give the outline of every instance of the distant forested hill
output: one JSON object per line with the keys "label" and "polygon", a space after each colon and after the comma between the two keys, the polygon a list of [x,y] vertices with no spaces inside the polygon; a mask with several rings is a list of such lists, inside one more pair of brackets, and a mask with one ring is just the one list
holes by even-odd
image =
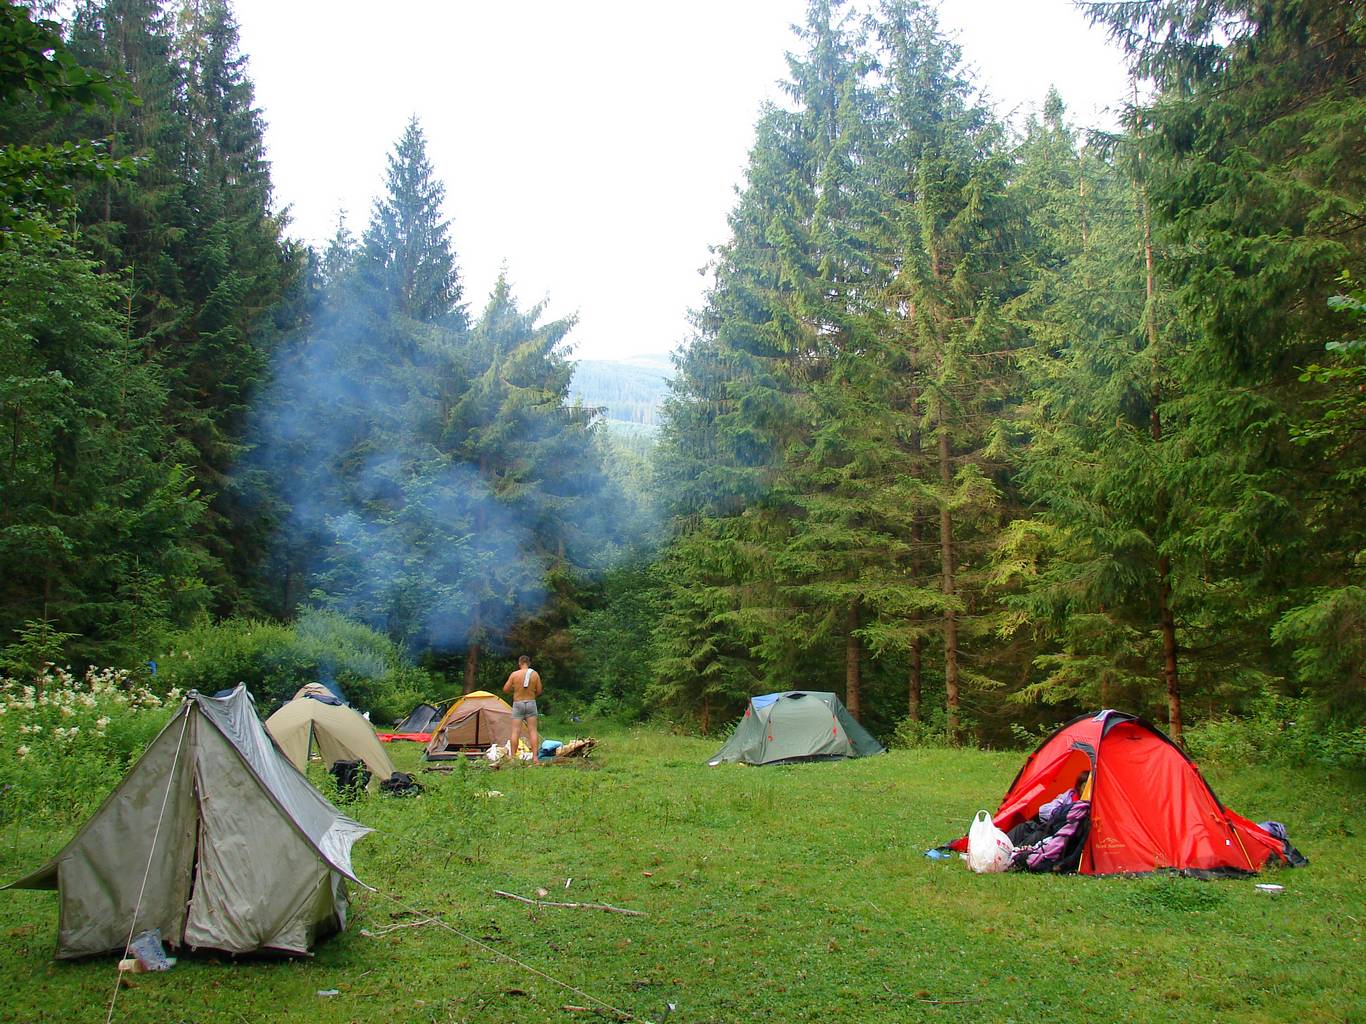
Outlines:
{"label": "distant forested hill", "polygon": [[570,398],[580,398],[585,405],[602,407],[608,420],[637,424],[651,428],[657,424],[660,407],[667,393],[668,366],[664,356],[632,362],[585,360],[579,362],[570,387]]}

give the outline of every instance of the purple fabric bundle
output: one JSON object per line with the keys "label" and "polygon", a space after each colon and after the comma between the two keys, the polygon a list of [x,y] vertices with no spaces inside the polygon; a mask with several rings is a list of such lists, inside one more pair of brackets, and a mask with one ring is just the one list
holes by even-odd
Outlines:
{"label": "purple fabric bundle", "polygon": [[1012,857],[1012,865],[1015,869],[1036,872],[1048,872],[1063,859],[1073,839],[1086,823],[1090,809],[1089,801],[1076,800],[1068,806],[1065,820],[1057,831],[1050,836],[1035,844],[1018,847]]}

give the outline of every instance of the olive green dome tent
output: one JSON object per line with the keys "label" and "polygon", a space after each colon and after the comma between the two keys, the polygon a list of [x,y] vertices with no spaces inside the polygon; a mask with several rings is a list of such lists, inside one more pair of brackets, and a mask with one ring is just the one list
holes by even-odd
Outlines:
{"label": "olive green dome tent", "polygon": [[352,843],[372,830],[341,814],[285,758],[262,727],[244,685],[223,698],[189,692],[178,711],[114,791],[61,851],[36,871],[5,888],[59,889],[60,905],[57,956],[64,959],[122,950],[130,935],[155,927],[169,945],[241,953],[266,950],[303,955],[318,937],[344,928],[348,903],[345,880],[355,880],[350,858]]}
{"label": "olive green dome tent", "polygon": [[323,760],[329,766],[340,760],[362,760],[372,775],[368,786],[373,789],[393,775],[395,769],[370,722],[349,706],[341,703],[321,684],[308,684],[266,720],[265,727],[283,752],[300,772],[306,772],[311,744],[316,743]]}
{"label": "olive green dome tent", "polygon": [[850,714],[834,692],[789,691],[752,698],[744,716],[727,742],[707,764],[714,766],[728,761],[757,765],[794,761],[844,759],[882,753],[885,749]]}

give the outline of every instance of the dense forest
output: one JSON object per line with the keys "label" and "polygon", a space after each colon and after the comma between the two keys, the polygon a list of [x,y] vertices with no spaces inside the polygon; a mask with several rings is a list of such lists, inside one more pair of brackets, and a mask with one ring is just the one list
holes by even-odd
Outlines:
{"label": "dense forest", "polygon": [[326,623],[372,632],[384,678],[402,661],[402,698],[473,689],[505,674],[508,654],[533,651],[553,699],[707,732],[736,719],[749,695],[785,688],[833,689],[874,733],[906,743],[1010,743],[1083,710],[1112,705],[1153,717],[1179,741],[1186,725],[1240,716],[1302,721],[1366,759],[1366,181],[1366,16],[1358,4],[1305,0],[1176,0],[1078,4],[1127,54],[1135,90],[1116,132],[1076,124],[1055,93],[1024,124],[1011,124],[987,103],[927,3],[811,1],[789,67],[785,100],[759,112],[746,171],[689,337],[678,346],[655,443],[625,450],[571,389],[573,324],[516,299],[513,267],[486,296],[466,295],[441,179],[416,120],[395,141],[365,229],[314,249],[295,241],[274,196],[249,70],[228,0],[82,0],[61,23],[43,5],[2,0],[0,21],[0,670],[18,680],[48,663],[133,667],[215,648],[228,676],[250,675],[223,637],[276,636]]}
{"label": "dense forest", "polygon": [[582,359],[577,361],[570,389],[571,396],[580,398],[585,405],[601,408],[604,418],[645,426],[655,426],[664,400],[668,393],[666,368],[620,362]]}

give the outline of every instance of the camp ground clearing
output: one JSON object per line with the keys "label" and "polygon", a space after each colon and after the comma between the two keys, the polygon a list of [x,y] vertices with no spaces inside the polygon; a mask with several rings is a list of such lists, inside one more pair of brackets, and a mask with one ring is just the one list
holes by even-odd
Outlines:
{"label": "camp ground clearing", "polygon": [[[113,1019],[124,1022],[557,1022],[602,1020],[585,998],[474,946],[429,919],[438,917],[450,927],[642,1020],[678,1022],[813,1021],[1366,1021],[1366,778],[1354,773],[1203,764],[1205,775],[1224,802],[1255,818],[1283,819],[1311,865],[1239,880],[971,874],[957,861],[928,861],[925,849],[963,833],[977,808],[993,809],[1021,764],[1021,752],[902,750],[848,762],[707,768],[718,742],[593,722],[567,726],[549,718],[542,732],[562,738],[588,728],[600,741],[591,765],[491,770],[476,764],[419,776],[427,791],[416,800],[368,796],[341,808],[375,831],[352,849],[356,875],[386,895],[354,890],[349,928],[297,959],[187,955],[167,974],[136,976],[120,994]],[[0,1021],[104,1021],[115,983],[115,956],[59,964],[52,959],[57,926],[55,893],[7,892],[0,899]],[[7,827],[0,849],[0,879],[14,880],[66,844],[79,822],[34,820]],[[548,901],[606,904],[645,912],[637,917],[586,909],[534,908],[494,895],[499,890],[534,898],[540,888]],[[390,746],[399,770],[419,769],[418,743]],[[1273,896],[1254,887],[1269,880],[1286,886]]]}

